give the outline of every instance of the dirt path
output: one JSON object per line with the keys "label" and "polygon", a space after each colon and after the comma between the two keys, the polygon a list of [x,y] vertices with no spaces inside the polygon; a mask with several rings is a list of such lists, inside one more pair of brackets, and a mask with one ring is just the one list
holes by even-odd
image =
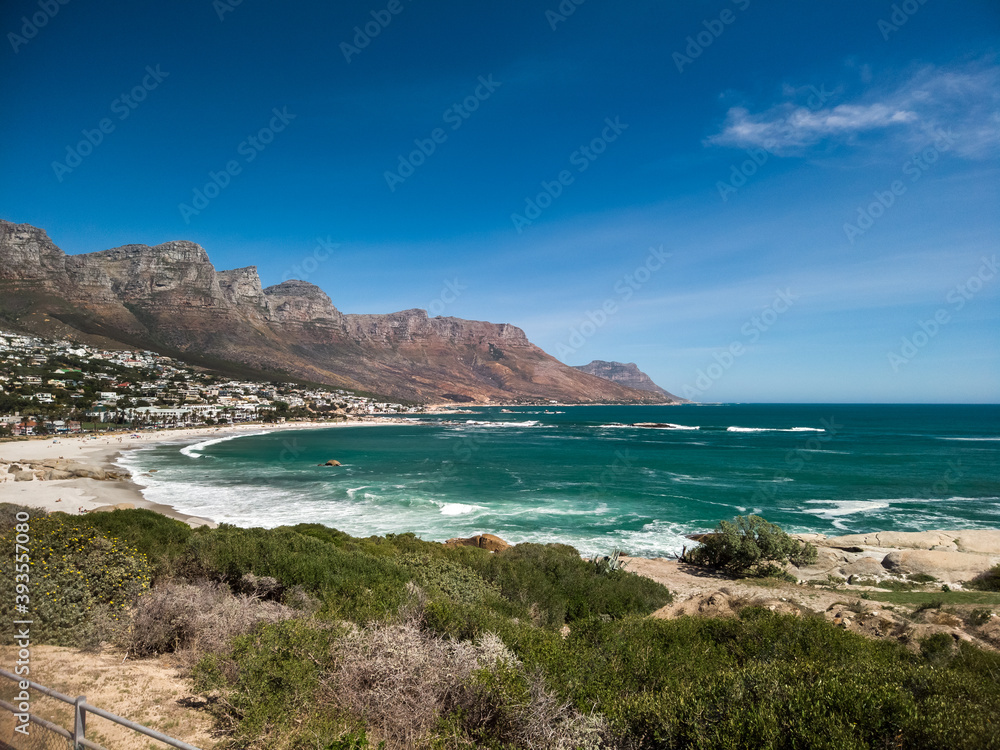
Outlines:
{"label": "dirt path", "polygon": [[847,598],[857,599],[857,594],[852,597],[838,591],[802,586],[777,579],[764,579],[750,583],[737,580],[711,570],[666,559],[629,558],[627,570],[652,579],[666,586],[675,596],[674,608],[693,598],[702,597],[724,588],[734,597],[753,599],[778,600],[789,599],[814,612],[826,611],[830,606]]}
{"label": "dirt path", "polygon": [[[204,708],[204,700],[193,695],[191,683],[166,658],[122,661],[122,653],[92,653],[56,646],[32,646],[31,651],[31,680],[69,696],[86,695],[88,703],[206,750],[217,744],[212,735],[213,720]],[[87,715],[87,739],[117,750],[146,750],[151,747],[166,747],[137,733],[96,716]],[[14,732],[14,719],[7,711],[0,711],[0,740],[20,750],[65,750],[66,740],[32,723],[28,739]],[[71,706],[33,691],[31,701],[31,712],[72,731],[73,711]],[[0,664],[9,671],[17,659],[17,649],[4,645],[0,650]],[[10,703],[17,694],[17,686],[9,680],[0,679],[0,697]]]}

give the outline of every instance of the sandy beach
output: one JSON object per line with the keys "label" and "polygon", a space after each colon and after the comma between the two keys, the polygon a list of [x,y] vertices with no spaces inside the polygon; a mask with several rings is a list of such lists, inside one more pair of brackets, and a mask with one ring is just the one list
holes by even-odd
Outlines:
{"label": "sandy beach", "polygon": [[[141,492],[143,485],[129,477],[124,469],[116,464],[117,457],[124,452],[161,443],[191,443],[196,441],[252,433],[351,426],[372,426],[402,422],[397,418],[374,418],[342,422],[299,422],[279,424],[244,424],[220,427],[211,426],[133,433],[117,433],[97,436],[83,435],[32,438],[0,443],[0,501],[41,508],[49,512],[60,511],[76,515],[104,507],[127,503],[137,508],[146,508],[193,525],[215,525],[212,520],[183,514],[169,506],[145,500]],[[16,481],[14,473],[6,468],[12,464],[22,465],[62,459],[118,473],[122,478],[101,480],[87,477],[41,480],[37,476],[29,481]]]}

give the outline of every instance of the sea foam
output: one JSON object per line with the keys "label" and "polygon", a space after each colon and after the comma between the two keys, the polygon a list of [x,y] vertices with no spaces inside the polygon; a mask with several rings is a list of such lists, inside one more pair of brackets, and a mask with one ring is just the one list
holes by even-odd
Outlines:
{"label": "sea foam", "polygon": [[213,445],[245,437],[270,434],[266,432],[254,432],[245,434],[226,436],[196,443],[185,447],[180,450],[181,454],[194,459],[201,458],[205,449]]}

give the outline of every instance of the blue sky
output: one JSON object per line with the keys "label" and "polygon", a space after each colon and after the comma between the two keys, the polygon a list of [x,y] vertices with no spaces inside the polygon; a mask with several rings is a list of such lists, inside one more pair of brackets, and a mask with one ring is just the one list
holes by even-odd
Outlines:
{"label": "blue sky", "polygon": [[418,306],[439,314],[517,324],[541,347],[571,365],[598,359],[633,361],[670,391],[709,401],[1000,402],[1000,199],[1000,7],[994,2],[904,2],[717,0],[713,2],[466,2],[407,0],[324,3],[211,0],[165,3],[10,0],[0,12],[0,81],[7,105],[0,121],[0,217],[41,226],[69,254],[184,238],[203,244],[219,269],[257,264],[265,286],[293,276],[317,283],[344,312],[386,312]]}

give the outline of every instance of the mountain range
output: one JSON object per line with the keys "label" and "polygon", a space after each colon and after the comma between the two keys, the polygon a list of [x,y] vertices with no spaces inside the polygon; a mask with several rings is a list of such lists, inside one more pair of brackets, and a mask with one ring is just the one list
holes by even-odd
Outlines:
{"label": "mountain range", "polygon": [[[203,247],[189,241],[173,241],[154,246],[132,244],[87,254],[67,255],[39,227],[0,220],[0,323],[13,330],[111,347],[133,347],[162,352],[211,369],[271,379],[296,379],[374,393],[406,401],[472,403],[675,403],[683,401],[659,388],[633,365],[597,362],[582,368],[568,367],[532,344],[517,326],[445,317],[430,318],[425,310],[413,309],[386,314],[342,314],[319,287],[298,279],[263,288],[255,266],[217,272]],[[629,371],[627,375],[612,374],[614,364]]]}
{"label": "mountain range", "polygon": [[663,398],[664,403],[677,402],[683,401],[657,385],[648,375],[641,371],[635,363],[623,363],[598,360],[594,360],[587,365],[573,366],[577,370],[623,385],[632,389],[654,393]]}

